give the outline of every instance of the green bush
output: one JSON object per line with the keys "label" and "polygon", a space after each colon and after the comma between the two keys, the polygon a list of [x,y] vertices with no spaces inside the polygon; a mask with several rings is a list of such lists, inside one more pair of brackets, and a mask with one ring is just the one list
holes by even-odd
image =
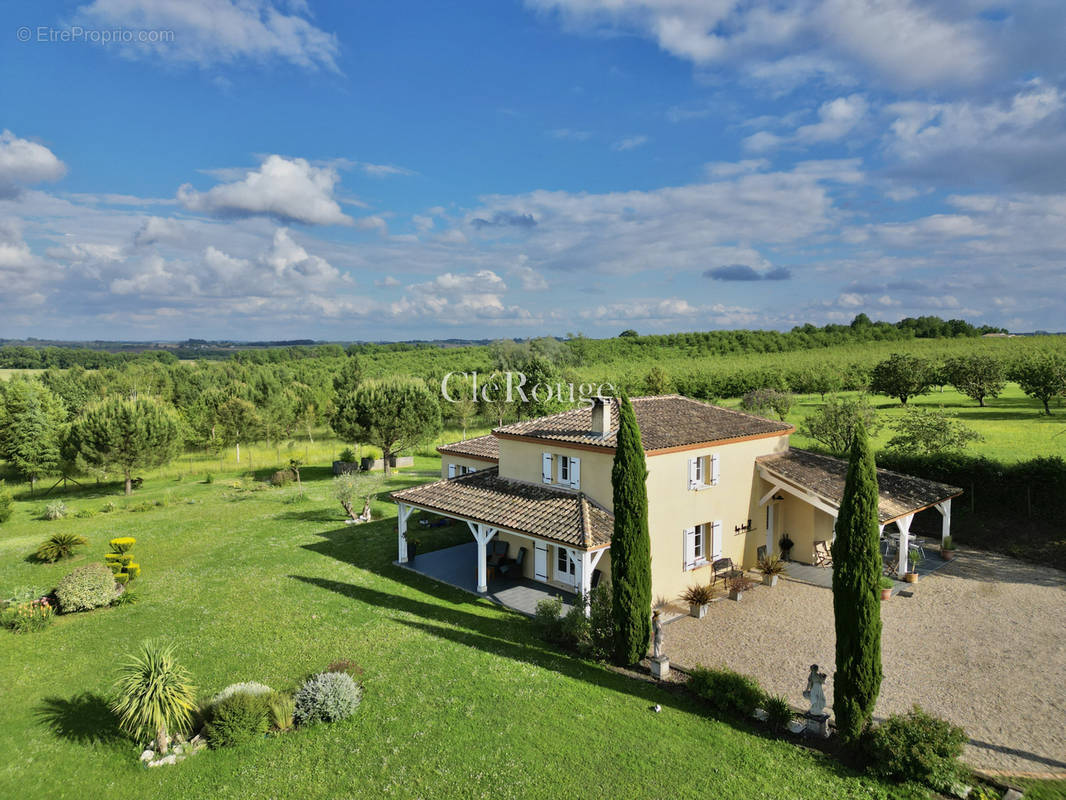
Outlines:
{"label": "green bush", "polygon": [[599,660],[607,660],[614,651],[613,599],[611,585],[608,581],[603,581],[590,592],[590,615],[589,619],[590,633],[590,657]]}
{"label": "green bush", "polygon": [[354,452],[351,448],[346,448],[340,452],[339,459],[340,461],[350,463],[356,461],[356,456]]}
{"label": "green bush", "polygon": [[113,552],[105,554],[105,561],[114,574],[117,582],[123,585],[128,584],[141,574],[140,565],[134,562],[134,557],[131,551],[136,542],[135,537],[119,537],[110,540],[109,544]]}
{"label": "green bush", "polygon": [[872,730],[867,737],[867,751],[870,761],[868,770],[875,775],[901,781],[921,781],[939,791],[947,790],[959,777],[958,758],[962,753],[967,737],[962,728],[926,713],[916,704],[910,712],[900,715],[892,715],[883,723]]}
{"label": "green bush", "polygon": [[99,562],[87,564],[74,570],[61,580],[55,590],[55,595],[59,603],[62,613],[89,610],[108,605],[116,598],[116,584],[112,570]]}
{"label": "green bush", "polygon": [[53,501],[45,506],[44,510],[41,513],[41,518],[45,520],[52,521],[58,520],[63,518],[68,515],[68,510],[65,504],[61,501]]}
{"label": "green bush", "polygon": [[591,649],[591,626],[589,618],[585,615],[583,598],[579,596],[572,607],[561,619],[560,631],[562,643],[582,654],[588,654]]}
{"label": "green bush", "polygon": [[297,691],[294,696],[294,720],[301,725],[342,720],[352,716],[358,708],[362,698],[362,688],[347,672],[324,672],[311,677]]}
{"label": "green bush", "polygon": [[34,557],[39,561],[47,563],[53,563],[59,560],[71,557],[74,553],[75,548],[88,544],[88,540],[81,536],[67,532],[54,534],[41,544],[35,552]]}
{"label": "green bush", "polygon": [[708,703],[712,709],[723,714],[747,718],[764,700],[765,694],[755,679],[727,669],[712,669],[697,667],[690,672],[689,688]]}
{"label": "green bush", "polygon": [[792,718],[793,714],[792,709],[785,697],[767,694],[763,699],[762,704],[763,709],[767,712],[767,722],[774,729],[779,729],[785,726]]}
{"label": "green bush", "polygon": [[239,746],[262,736],[269,728],[269,695],[240,691],[226,697],[211,708],[210,719],[204,729],[205,738],[212,748]]}
{"label": "green bush", "polygon": [[562,640],[562,601],[560,597],[554,596],[538,601],[533,620],[534,628],[538,636],[545,641],[558,642]]}
{"label": "green bush", "polygon": [[292,695],[285,693],[274,693],[269,697],[268,704],[269,720],[272,728],[279,731],[285,731],[293,728],[295,704]]}
{"label": "green bush", "polygon": [[91,509],[82,509],[77,512],[74,516],[80,519],[85,519],[92,518],[96,516],[98,512]]}
{"label": "green bush", "polygon": [[204,484],[213,484],[214,480],[212,473],[209,472],[205,474]]}
{"label": "green bush", "polygon": [[10,492],[6,487],[2,481],[0,481],[0,523],[6,522],[12,517],[14,502]]}

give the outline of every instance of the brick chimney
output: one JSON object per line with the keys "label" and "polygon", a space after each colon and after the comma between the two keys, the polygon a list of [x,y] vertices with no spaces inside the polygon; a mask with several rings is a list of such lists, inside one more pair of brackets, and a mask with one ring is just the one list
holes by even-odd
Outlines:
{"label": "brick chimney", "polygon": [[611,408],[609,400],[601,397],[596,397],[592,399],[591,417],[591,425],[592,433],[601,437],[605,437],[610,433],[612,424],[611,415]]}

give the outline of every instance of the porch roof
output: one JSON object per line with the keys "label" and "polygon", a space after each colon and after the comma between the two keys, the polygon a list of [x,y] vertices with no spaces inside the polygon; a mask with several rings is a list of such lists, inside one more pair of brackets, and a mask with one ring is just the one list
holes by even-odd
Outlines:
{"label": "porch roof", "polygon": [[499,443],[495,435],[489,434],[483,436],[438,446],[437,451],[442,454],[448,454],[494,462],[499,462]]}
{"label": "porch roof", "polygon": [[[793,448],[786,452],[759,457],[756,464],[772,476],[796,485],[812,493],[832,507],[839,508],[843,495],[848,465],[844,460],[799,449]],[[960,488],[879,468],[877,472],[879,495],[878,521],[883,524],[907,515],[925,509],[962,494]]]}
{"label": "porch roof", "polygon": [[596,549],[610,544],[614,523],[614,515],[581,493],[559,488],[528,483],[500,477],[496,466],[472,473],[394,492],[390,496],[396,501],[427,510],[486,524],[492,527],[585,549]]}

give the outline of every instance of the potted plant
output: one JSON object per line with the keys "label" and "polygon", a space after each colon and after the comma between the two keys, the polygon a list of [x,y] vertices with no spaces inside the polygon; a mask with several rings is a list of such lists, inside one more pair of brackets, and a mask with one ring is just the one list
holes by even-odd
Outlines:
{"label": "potted plant", "polygon": [[407,554],[409,563],[413,563],[417,554],[420,542],[416,539],[407,539]]}
{"label": "potted plant", "polygon": [[340,452],[338,460],[333,462],[333,471],[334,475],[339,475],[357,471],[359,466],[356,460],[356,455],[349,446]]}
{"label": "potted plant", "polygon": [[754,582],[742,574],[731,577],[727,579],[727,586],[729,593],[729,599],[736,601],[740,601],[744,592],[753,586]]}
{"label": "potted plant", "polygon": [[946,561],[952,560],[955,556],[955,551],[956,549],[951,536],[944,537],[941,546],[941,557]]}
{"label": "potted plant", "polygon": [[702,584],[698,584],[689,587],[682,595],[681,599],[689,604],[690,616],[701,620],[706,614],[707,606],[712,598],[712,591],[709,586]]}
{"label": "potted plant", "polygon": [[891,597],[894,586],[894,582],[886,576],[882,576],[880,581],[881,601],[888,601]]}
{"label": "potted plant", "polygon": [[763,584],[772,587],[777,585],[779,575],[785,573],[785,563],[781,558],[775,555],[768,555],[760,559],[757,567],[763,576]]}
{"label": "potted plant", "polygon": [[904,574],[904,580],[909,583],[916,583],[918,578],[917,570],[919,565],[923,559],[921,555],[917,551],[913,550],[909,553],[909,571]]}
{"label": "potted plant", "polygon": [[790,561],[791,552],[794,546],[794,542],[791,539],[788,533],[784,533],[778,543],[782,559],[786,561]]}
{"label": "potted plant", "polygon": [[373,456],[366,456],[361,459],[360,466],[360,470],[365,472],[370,471],[373,467],[375,460]]}

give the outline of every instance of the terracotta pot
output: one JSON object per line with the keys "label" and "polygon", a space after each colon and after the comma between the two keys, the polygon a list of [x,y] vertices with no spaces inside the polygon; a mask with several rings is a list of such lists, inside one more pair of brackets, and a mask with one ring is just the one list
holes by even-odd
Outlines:
{"label": "terracotta pot", "polygon": [[950,550],[941,550],[940,554],[943,560],[948,561],[952,560],[955,556],[956,551],[954,549]]}
{"label": "terracotta pot", "polygon": [[914,572],[905,573],[903,577],[905,582],[910,583],[916,583],[918,578],[918,574]]}
{"label": "terracotta pot", "polygon": [[892,588],[888,588],[886,589],[881,589],[881,600],[886,601],[890,599],[892,594]]}

